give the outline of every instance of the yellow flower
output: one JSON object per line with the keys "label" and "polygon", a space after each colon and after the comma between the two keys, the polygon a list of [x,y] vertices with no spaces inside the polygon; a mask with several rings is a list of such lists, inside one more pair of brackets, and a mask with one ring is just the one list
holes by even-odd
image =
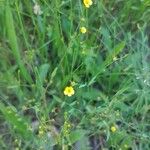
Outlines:
{"label": "yellow flower", "polygon": [[87,32],[87,29],[85,27],[81,27],[80,30],[82,34],[83,32],[83,34]]}
{"label": "yellow flower", "polygon": [[73,95],[74,95],[75,92],[72,86],[67,86],[64,90],[64,95],[66,95],[70,97]]}
{"label": "yellow flower", "polygon": [[83,2],[85,6],[85,7],[89,8],[93,3],[92,0],[83,0]]}
{"label": "yellow flower", "polygon": [[117,128],[114,126],[112,126],[111,129],[112,132],[116,132]]}

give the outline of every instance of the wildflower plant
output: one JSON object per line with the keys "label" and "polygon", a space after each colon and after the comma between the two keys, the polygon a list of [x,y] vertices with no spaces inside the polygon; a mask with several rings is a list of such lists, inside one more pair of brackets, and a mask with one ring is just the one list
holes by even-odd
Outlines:
{"label": "wildflower plant", "polygon": [[92,0],[83,0],[83,2],[85,6],[85,7],[89,8],[93,3]]}
{"label": "wildflower plant", "polygon": [[85,27],[81,27],[80,30],[80,32],[84,34],[85,32],[86,34],[87,30]]}
{"label": "wildflower plant", "polygon": [[69,97],[73,96],[75,93],[74,88],[72,86],[69,86],[65,87],[64,91],[64,95],[68,96]]}
{"label": "wildflower plant", "polygon": [[117,129],[116,126],[111,126],[111,130],[113,133],[116,132]]}
{"label": "wildflower plant", "polygon": [[19,149],[24,150],[29,149],[42,149],[46,150],[57,149],[84,150],[107,149],[120,149],[124,150],[129,149],[137,149],[149,150],[150,140],[149,126],[150,122],[149,116],[150,94],[149,90],[150,86],[150,80],[149,76],[150,72],[149,29],[150,20],[149,13],[149,0],[118,1],[112,0],[108,1],[92,0],[68,0],[64,1],[58,0],[45,1],[26,0],[22,1],[14,0],[0,0],[0,86],[0,149]]}

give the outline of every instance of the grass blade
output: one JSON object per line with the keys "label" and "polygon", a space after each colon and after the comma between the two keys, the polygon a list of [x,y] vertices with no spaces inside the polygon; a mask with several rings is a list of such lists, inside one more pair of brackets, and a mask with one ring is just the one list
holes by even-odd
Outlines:
{"label": "grass blade", "polygon": [[22,75],[30,84],[32,81],[31,76],[29,74],[22,61],[21,58],[19,47],[18,45],[16,32],[15,30],[13,18],[11,9],[9,5],[9,3],[6,4],[5,21],[6,25],[7,37],[9,41],[10,46],[12,50],[13,54],[20,69]]}

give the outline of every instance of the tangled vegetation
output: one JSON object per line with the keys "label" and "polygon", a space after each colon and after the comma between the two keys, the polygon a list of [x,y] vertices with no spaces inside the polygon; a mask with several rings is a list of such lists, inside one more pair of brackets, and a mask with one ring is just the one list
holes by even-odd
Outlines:
{"label": "tangled vegetation", "polygon": [[0,0],[0,149],[5,150],[150,150],[150,44],[150,0],[44,0]]}

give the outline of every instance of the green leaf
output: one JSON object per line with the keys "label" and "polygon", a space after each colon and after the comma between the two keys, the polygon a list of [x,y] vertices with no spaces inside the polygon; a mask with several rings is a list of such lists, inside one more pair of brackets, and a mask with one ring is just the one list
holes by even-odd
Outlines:
{"label": "green leaf", "polygon": [[110,36],[110,34],[107,28],[103,27],[101,27],[101,32],[102,36],[103,40],[102,38],[104,44],[106,48],[110,51],[112,47],[112,42]]}
{"label": "green leaf", "polygon": [[113,58],[117,56],[121,51],[122,53],[122,49],[123,50],[125,46],[125,42],[124,41],[120,43],[113,49],[113,51],[109,54],[108,55],[106,59],[104,64],[105,66],[106,67],[112,63],[113,62]]}
{"label": "green leaf", "polygon": [[41,82],[43,83],[46,78],[48,71],[50,67],[50,65],[48,64],[44,64],[40,66],[39,71],[39,77]]}
{"label": "green leaf", "polygon": [[23,138],[30,140],[32,139],[32,135],[33,135],[31,131],[27,122],[22,117],[18,115],[17,111],[12,107],[6,107],[1,101],[0,103],[0,110],[2,113],[7,122],[13,126],[13,130],[20,134]]}
{"label": "green leaf", "polygon": [[16,31],[15,32],[14,22],[13,18],[12,11],[9,5],[9,1],[6,5],[5,12],[5,21],[7,34],[7,38],[8,38],[11,49],[13,54],[20,69],[22,75],[30,84],[32,81],[32,79],[24,65],[22,61],[21,55],[20,54],[20,50],[18,45]]}
{"label": "green leaf", "polygon": [[100,74],[105,71],[106,68],[113,63],[114,60],[112,59],[115,57],[122,51],[125,46],[125,42],[124,41],[120,43],[119,43],[113,50],[110,54],[107,55],[109,56],[107,56],[105,61],[104,62],[100,67],[100,69],[96,75],[92,77],[93,78],[89,81],[88,86],[92,85],[95,81],[99,74]]}
{"label": "green leaf", "polygon": [[124,149],[127,149],[125,147],[125,145],[130,146],[131,146],[132,142],[132,140],[131,136],[127,134],[125,130],[121,131],[117,131],[116,133],[112,133],[108,142],[110,145],[113,145],[121,147]]}
{"label": "green leaf", "polygon": [[75,145],[75,149],[78,150],[91,150],[89,139],[86,135],[86,138],[85,136],[79,140]]}
{"label": "green leaf", "polygon": [[84,130],[74,130],[76,131],[72,131],[69,136],[69,140],[70,144],[72,144],[78,141],[86,135],[86,131]]}

